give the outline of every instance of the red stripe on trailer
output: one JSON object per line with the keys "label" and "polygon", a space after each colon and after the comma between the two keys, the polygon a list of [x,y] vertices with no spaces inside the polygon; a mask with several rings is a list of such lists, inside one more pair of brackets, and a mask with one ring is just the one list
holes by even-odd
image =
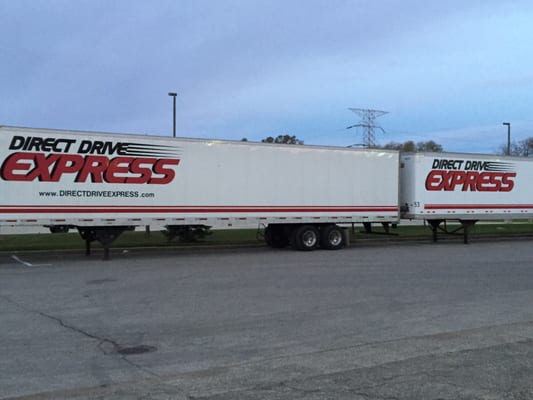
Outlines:
{"label": "red stripe on trailer", "polygon": [[0,206],[0,213],[99,213],[266,213],[274,213],[278,212],[289,213],[304,212],[315,213],[354,212],[352,213],[371,212],[398,212],[398,206],[344,206],[340,207],[318,206],[208,206],[183,206],[179,207],[169,206],[101,206],[45,206],[34,205],[30,206]]}
{"label": "red stripe on trailer", "polygon": [[476,209],[495,209],[499,210],[504,209],[533,209],[533,204],[484,204],[426,204],[423,209],[432,210],[455,209],[455,210]]}

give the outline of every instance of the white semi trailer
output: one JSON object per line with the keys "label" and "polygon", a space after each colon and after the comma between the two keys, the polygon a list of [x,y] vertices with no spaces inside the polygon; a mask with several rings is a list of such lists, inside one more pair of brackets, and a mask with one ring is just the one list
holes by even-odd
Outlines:
{"label": "white semi trailer", "polygon": [[124,231],[147,225],[232,227],[265,226],[265,239],[271,247],[283,247],[289,244],[299,250],[312,250],[319,246],[328,249],[339,249],[345,245],[345,237],[339,224],[370,223],[395,224],[399,219],[399,153],[395,151],[186,139],[151,136],[69,131],[0,126],[0,226],[36,225],[47,226],[54,232],[76,227],[86,242],[89,253],[92,240],[101,242],[108,258],[110,243]]}
{"label": "white semi trailer", "polygon": [[460,222],[466,244],[470,229],[478,220],[515,219],[530,219],[533,215],[533,160],[527,158],[507,157],[490,155],[444,153],[405,153],[401,155],[400,170],[400,196],[401,218],[427,220],[433,231],[433,240],[437,241],[437,232],[441,230],[447,233],[446,220],[456,220]]}

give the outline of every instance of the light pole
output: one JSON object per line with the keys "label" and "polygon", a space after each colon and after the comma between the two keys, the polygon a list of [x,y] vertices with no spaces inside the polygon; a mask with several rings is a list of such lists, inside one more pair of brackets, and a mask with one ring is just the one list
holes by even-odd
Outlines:
{"label": "light pole", "polygon": [[507,154],[509,157],[510,153],[510,135],[511,123],[509,122],[503,122],[503,125],[507,126]]}
{"label": "light pole", "polygon": [[173,97],[173,137],[176,137],[176,99],[177,93],[173,92],[169,92],[168,95],[172,97]]}

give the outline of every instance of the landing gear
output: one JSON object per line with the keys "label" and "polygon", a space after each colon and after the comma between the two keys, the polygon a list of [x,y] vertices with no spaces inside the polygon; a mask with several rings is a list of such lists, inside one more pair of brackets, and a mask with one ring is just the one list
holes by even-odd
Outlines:
{"label": "landing gear", "polygon": [[[434,220],[427,220],[432,230],[432,234],[433,242],[437,242],[438,238],[438,233],[439,231],[443,233],[452,235],[457,234],[462,234],[464,245],[469,243],[470,234],[477,220],[459,220],[461,225],[455,229],[449,230],[446,223],[446,220],[440,219],[436,219]],[[442,222],[445,225],[441,226]]]}
{"label": "landing gear", "polygon": [[78,227],[79,235],[85,240],[86,246],[86,254],[88,257],[91,253],[91,242],[96,240],[102,244],[104,251],[104,260],[109,260],[110,258],[109,245],[125,231],[134,230],[135,226],[105,226],[103,227]]}

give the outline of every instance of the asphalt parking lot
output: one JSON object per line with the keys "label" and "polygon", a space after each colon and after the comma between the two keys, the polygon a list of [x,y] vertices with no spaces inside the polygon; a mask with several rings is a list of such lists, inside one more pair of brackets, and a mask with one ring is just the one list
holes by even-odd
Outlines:
{"label": "asphalt parking lot", "polygon": [[115,251],[112,260],[104,263],[99,255],[89,258],[74,254],[0,254],[0,398],[53,399],[365,399],[533,399],[533,247],[530,239],[500,241],[474,241],[469,246],[455,241],[436,243],[366,243],[339,251],[318,251],[307,253],[263,248],[175,252]]}

